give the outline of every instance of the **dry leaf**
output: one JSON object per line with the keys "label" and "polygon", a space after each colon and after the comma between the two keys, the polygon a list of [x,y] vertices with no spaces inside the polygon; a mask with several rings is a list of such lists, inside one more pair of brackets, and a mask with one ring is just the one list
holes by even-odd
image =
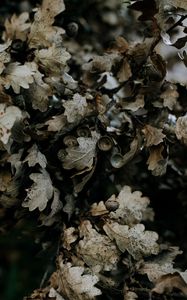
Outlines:
{"label": "dry leaf", "polygon": [[110,212],[107,210],[105,205],[103,201],[98,202],[100,203],[93,203],[91,207],[90,212],[92,216],[99,216],[104,215]]}
{"label": "dry leaf", "polygon": [[56,47],[56,45],[54,43],[52,46],[46,49],[36,50],[35,52],[36,62],[38,62],[39,66],[41,66],[45,71],[46,72],[52,76],[57,76],[61,74],[62,74],[64,67],[69,59],[71,58],[70,54],[62,47]]}
{"label": "dry leaf", "polygon": [[28,62],[23,65],[19,65],[21,64],[17,62],[13,62],[8,65],[4,73],[5,73],[5,77],[3,78],[2,79],[3,84],[6,89],[9,89],[10,87],[11,86],[16,94],[19,94],[20,92],[20,88],[28,89],[30,84],[33,83],[34,79],[33,78],[34,72],[32,67],[32,63],[28,63]]}
{"label": "dry leaf", "polygon": [[23,207],[29,208],[29,211],[33,211],[37,208],[41,211],[42,211],[46,208],[48,201],[52,198],[53,194],[53,188],[51,179],[48,173],[45,169],[41,169],[41,173],[33,173],[29,176],[32,181],[34,182],[28,190],[27,188],[27,195],[25,199],[22,204]]}
{"label": "dry leaf", "polygon": [[53,197],[52,202],[50,208],[51,208],[51,212],[47,215],[43,214],[40,215],[40,220],[42,221],[42,225],[49,226],[53,225],[54,222],[58,220],[57,214],[61,211],[63,206],[60,197],[60,193],[58,189],[57,188],[53,188]]}
{"label": "dry leaf", "polygon": [[55,300],[65,300],[54,288],[50,288],[49,295],[49,297],[54,299],[55,297]]}
{"label": "dry leaf", "polygon": [[171,274],[172,274],[179,270],[174,268],[174,261],[177,255],[181,254],[183,252],[181,251],[180,251],[178,247],[170,247],[167,251],[161,252],[159,255],[152,259],[147,261],[144,261],[139,271],[139,273],[147,275],[150,281],[154,283],[162,276],[170,273]]}
{"label": "dry leaf", "polygon": [[134,259],[138,260],[142,258],[143,257],[149,256],[153,254],[158,254],[159,250],[159,246],[156,241],[158,240],[158,235],[156,232],[150,231],[145,231],[144,232],[145,228],[143,224],[137,224],[134,226],[130,228],[126,225],[121,225],[116,222],[111,221],[107,221],[103,227],[104,230],[111,240],[115,240],[117,246],[121,252],[123,252],[127,251],[132,255]]}
{"label": "dry leaf", "polygon": [[53,132],[57,132],[64,128],[67,122],[66,121],[66,116],[65,118],[64,114],[60,114],[60,115],[53,116],[52,118],[44,123],[45,125],[49,125],[48,126],[47,130]]}
{"label": "dry leaf", "polygon": [[24,91],[25,96],[32,104],[33,109],[37,109],[41,111],[41,112],[45,112],[48,108],[49,104],[49,96],[52,96],[53,94],[51,86],[44,82],[43,79],[44,75],[37,70],[37,66],[34,62],[32,65],[33,69],[35,68],[35,72],[33,78],[34,79],[32,84],[31,84],[29,89]]}
{"label": "dry leaf", "polygon": [[35,144],[29,149],[28,153],[29,151],[29,153],[23,161],[23,162],[27,162],[29,167],[32,167],[36,165],[37,164],[39,164],[43,169],[45,168],[47,164],[47,160],[44,154],[42,154],[39,150],[37,145]]}
{"label": "dry leaf", "polygon": [[1,52],[0,50],[0,74],[2,74],[2,73],[5,69],[5,63],[6,65],[9,61],[10,63],[11,58],[10,54],[5,51],[4,52],[4,48]]}
{"label": "dry leaf", "polygon": [[142,94],[138,94],[135,99],[136,100],[132,102],[130,101],[123,101],[123,103],[122,104],[124,109],[129,110],[134,112],[141,108],[143,108],[145,104],[144,99],[144,95]]}
{"label": "dry leaf", "polygon": [[74,227],[70,227],[65,229],[64,228],[63,235],[63,244],[62,244],[65,249],[70,250],[71,250],[71,244],[75,242],[77,240],[78,236],[76,232],[76,229]]}
{"label": "dry leaf", "polygon": [[77,93],[76,92],[73,96],[73,100],[69,100],[65,102],[64,103],[63,105],[65,109],[64,115],[66,116],[69,123],[73,123],[80,120],[82,118],[86,116],[88,112],[88,105],[85,97],[84,97]]}
{"label": "dry leaf", "polygon": [[143,134],[144,132],[146,142],[146,146],[149,147],[155,145],[157,145],[161,143],[165,137],[166,136],[162,133],[162,129],[159,129],[147,124],[147,126],[146,124],[142,130]]}
{"label": "dry leaf", "polygon": [[22,119],[22,112],[18,107],[14,106],[8,106],[4,103],[0,103],[0,140],[4,143],[2,144],[7,144],[11,135],[11,130],[16,121],[18,121]]}
{"label": "dry leaf", "polygon": [[163,105],[164,107],[168,107],[170,110],[174,110],[173,109],[177,103],[177,98],[179,97],[179,93],[177,91],[177,86],[173,84],[169,83],[171,84],[168,84],[165,88],[164,93],[163,91],[161,95],[160,96],[162,100],[163,98]]}
{"label": "dry leaf", "polygon": [[177,139],[182,140],[180,141],[186,145],[187,145],[187,115],[183,115],[185,116],[180,117],[177,119],[175,131]]}
{"label": "dry leaf", "polygon": [[119,82],[123,82],[128,80],[132,75],[130,64],[128,63],[127,58],[124,58],[122,64],[122,65],[118,73],[117,72],[117,77],[119,80]]}
{"label": "dry leaf", "polygon": [[164,149],[164,145],[163,144],[159,144],[161,145],[155,146],[150,148],[150,152],[149,157],[147,161],[148,166],[148,170],[151,170],[153,175],[156,176],[161,176],[165,174],[166,173],[167,163],[167,159],[164,158],[162,154],[162,153]]}
{"label": "dry leaf", "polygon": [[68,147],[67,151],[67,155],[62,159],[64,169],[72,169],[74,168],[78,170],[89,169],[91,169],[93,165],[95,154],[96,156],[96,145],[98,140],[100,136],[97,132],[93,131],[92,133],[92,137],[81,137],[77,138],[78,146]]}
{"label": "dry leaf", "polygon": [[130,291],[127,291],[124,295],[124,300],[133,300],[138,299],[138,295],[134,292]]}
{"label": "dry leaf", "polygon": [[42,46],[47,47],[52,45],[52,43],[61,43],[62,38],[61,36],[65,31],[61,28],[53,26],[52,25],[54,22],[56,14],[57,15],[64,11],[65,7],[64,2],[63,0],[53,0],[53,5],[51,5],[51,1],[49,0],[43,0],[41,7],[38,8],[36,12],[34,17],[34,21],[31,26],[30,33],[28,37],[29,43],[30,48],[41,48]]}
{"label": "dry leaf", "polygon": [[110,218],[117,221],[122,224],[129,224],[127,225],[135,224],[139,222],[143,219],[143,215],[146,210],[148,205],[149,205],[150,200],[146,197],[142,197],[142,193],[140,191],[136,191],[132,192],[130,187],[128,186],[124,186],[115,200],[119,203],[119,207],[114,212],[110,212]]}
{"label": "dry leaf", "polygon": [[72,266],[71,263],[64,263],[61,260],[60,265],[60,270],[58,271],[59,285],[58,290],[63,296],[66,300],[70,300],[74,299],[79,300],[95,300],[97,295],[101,295],[101,291],[97,288],[96,289],[95,285],[99,280],[99,278],[95,275],[88,274],[84,274],[85,270],[84,267]]}
{"label": "dry leaf", "polygon": [[30,22],[29,24],[29,13],[27,12],[23,12],[23,13],[18,16],[17,17],[14,13],[10,19],[11,20],[7,19],[5,21],[4,27],[5,25],[5,31],[3,34],[3,38],[4,40],[8,40],[9,39],[14,40],[18,39],[24,41],[27,39],[28,32],[30,28],[31,24]]}
{"label": "dry leaf", "polygon": [[174,288],[175,288],[179,290],[185,295],[187,296],[187,285],[183,278],[181,277],[179,273],[175,272],[176,273],[164,275],[160,277],[156,283],[154,288],[151,291],[159,294],[167,293],[171,293]]}
{"label": "dry leaf", "polygon": [[80,256],[87,265],[94,270],[101,271],[101,270],[108,271],[112,270],[116,265],[119,259],[119,252],[115,245],[107,236],[97,232],[92,226],[90,222],[91,221],[85,220],[79,227],[80,237],[83,238],[79,243],[77,248],[77,252],[78,256]]}

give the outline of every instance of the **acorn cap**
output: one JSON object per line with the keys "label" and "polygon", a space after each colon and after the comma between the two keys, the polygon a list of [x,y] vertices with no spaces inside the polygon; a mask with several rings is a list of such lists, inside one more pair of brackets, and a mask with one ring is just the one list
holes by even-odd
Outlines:
{"label": "acorn cap", "polygon": [[123,165],[123,156],[119,153],[115,153],[117,154],[113,154],[110,159],[110,161],[111,165],[115,168],[121,168]]}
{"label": "acorn cap", "polygon": [[97,146],[98,144],[98,148],[102,151],[107,151],[111,150],[112,146],[113,148],[114,143],[112,139],[113,138],[111,138],[108,136],[102,136],[98,141]]}
{"label": "acorn cap", "polygon": [[76,146],[77,145],[77,141],[76,137],[71,135],[68,135],[64,137],[63,142],[66,146],[71,147]]}

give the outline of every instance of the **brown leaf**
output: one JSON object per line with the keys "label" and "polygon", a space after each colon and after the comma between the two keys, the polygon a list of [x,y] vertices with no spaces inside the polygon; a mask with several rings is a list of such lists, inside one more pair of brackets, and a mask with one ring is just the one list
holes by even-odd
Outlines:
{"label": "brown leaf", "polygon": [[143,129],[142,130],[142,131],[144,134],[146,142],[146,146],[148,147],[153,145],[157,145],[161,143],[165,137],[165,134],[162,133],[162,129],[159,129],[148,124],[146,125],[145,125]]}
{"label": "brown leaf", "polygon": [[177,93],[177,89],[176,85],[172,84],[173,83],[169,83],[165,85],[165,89],[160,96],[162,100],[163,98],[163,105],[164,107],[168,107],[171,111],[177,103],[177,99],[179,95],[178,91]]}
{"label": "brown leaf", "polygon": [[148,170],[151,170],[153,175],[157,176],[161,176],[164,174],[165,174],[167,166],[167,159],[163,157],[162,153],[164,149],[164,145],[162,144],[161,144],[157,146],[153,146],[150,148],[150,152],[149,157],[147,161],[148,166]]}
{"label": "brown leaf", "polygon": [[171,293],[174,288],[176,288],[180,290],[183,294],[187,296],[187,285],[183,278],[181,277],[179,273],[176,272],[172,274],[167,274],[160,277],[157,281],[154,288],[151,291],[159,294],[167,293]]}
{"label": "brown leaf", "polygon": [[88,220],[84,220],[79,227],[80,237],[84,238],[79,242],[77,249],[77,252],[78,256],[82,258],[85,263],[91,268],[96,271],[104,270],[105,271],[109,271],[113,269],[116,265],[119,259],[119,251],[115,245],[107,236],[100,233],[96,231]]}
{"label": "brown leaf", "polygon": [[119,82],[123,82],[128,80],[132,75],[130,64],[129,64],[127,59],[125,57],[122,62],[121,68],[120,69],[117,74],[117,78],[119,79]]}
{"label": "brown leaf", "polygon": [[92,137],[85,137],[87,138],[82,137],[78,137],[77,140],[79,145],[78,146],[68,147],[67,151],[67,155],[62,159],[64,169],[72,169],[74,168],[78,170],[82,170],[86,169],[85,171],[91,169],[93,165],[95,154],[96,156],[96,145],[98,140],[100,136],[97,132],[93,131],[92,133]]}

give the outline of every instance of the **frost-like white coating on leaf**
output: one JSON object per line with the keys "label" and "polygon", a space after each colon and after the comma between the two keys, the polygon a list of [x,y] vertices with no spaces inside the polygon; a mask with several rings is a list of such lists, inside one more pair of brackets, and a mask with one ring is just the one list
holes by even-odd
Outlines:
{"label": "frost-like white coating on leaf", "polygon": [[59,288],[60,292],[66,299],[71,300],[69,299],[84,300],[94,300],[96,296],[101,295],[101,291],[97,288],[96,289],[95,285],[99,280],[99,279],[96,275],[88,274],[84,274],[85,270],[84,267],[74,266],[73,267],[71,263],[63,263],[63,261],[61,261],[60,266],[60,270],[58,271],[59,281]]}
{"label": "frost-like white coating on leaf", "polygon": [[46,208],[48,201],[52,198],[53,194],[53,187],[51,179],[48,173],[45,169],[41,169],[41,173],[33,173],[29,176],[32,181],[34,182],[28,190],[27,195],[25,199],[22,204],[22,206],[27,208],[31,211],[35,210],[37,208],[41,211],[42,211]]}
{"label": "frost-like white coating on leaf", "polygon": [[143,224],[137,224],[130,228],[126,225],[122,225],[115,222],[110,221],[105,223],[106,224],[102,227],[111,240],[115,240],[116,243],[120,251],[123,252],[127,251],[132,255],[134,259],[138,260],[142,258],[142,257],[149,256],[153,254],[157,255],[159,251],[159,247],[157,243],[158,238],[158,234],[156,232],[150,231],[145,231],[145,228]]}
{"label": "frost-like white coating on leaf", "polygon": [[115,210],[116,211],[110,213],[110,217],[115,220],[117,220],[122,224],[129,224],[127,225],[135,224],[139,222],[143,219],[143,213],[145,212],[150,201],[147,197],[142,197],[142,193],[140,191],[136,191],[132,192],[130,187],[128,186],[124,186],[117,197],[116,196],[116,200],[119,204],[119,208]]}
{"label": "frost-like white coating on leaf", "polygon": [[88,220],[84,220],[86,221],[82,222],[79,228],[80,236],[84,238],[79,242],[79,244],[77,248],[77,252],[78,256],[80,256],[87,265],[93,269],[97,269],[97,271],[102,271],[100,270],[108,271],[112,270],[116,265],[120,257],[120,253],[116,246],[107,236],[97,232],[92,226],[90,222]]}
{"label": "frost-like white coating on leaf", "polygon": [[100,136],[97,132],[93,131],[92,133],[92,137],[79,137],[77,138],[78,144],[78,146],[68,147],[67,152],[67,154],[63,160],[63,167],[66,169],[72,169],[74,168],[78,170],[88,169],[88,170],[92,168],[94,160],[94,158],[96,154],[96,144]]}

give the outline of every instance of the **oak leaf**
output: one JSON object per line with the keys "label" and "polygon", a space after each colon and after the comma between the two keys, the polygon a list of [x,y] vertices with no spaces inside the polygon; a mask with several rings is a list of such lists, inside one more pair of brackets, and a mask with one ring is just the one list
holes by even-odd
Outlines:
{"label": "oak leaf", "polygon": [[79,242],[77,249],[77,255],[80,256],[87,265],[94,270],[101,271],[99,270],[109,271],[113,269],[118,261],[120,252],[119,251],[115,245],[107,236],[100,233],[96,231],[88,220],[83,221],[79,227],[80,238],[84,238]]}
{"label": "oak leaf", "polygon": [[64,103],[63,105],[65,109],[64,115],[66,116],[69,123],[72,123],[78,121],[82,118],[85,117],[88,112],[88,105],[85,97],[84,97],[77,93],[76,92],[73,96],[73,100],[69,100],[65,102]]}
{"label": "oak leaf", "polygon": [[144,232],[145,228],[143,224],[137,224],[130,228],[128,225],[122,225],[112,221],[107,221],[103,227],[104,230],[110,239],[115,241],[117,246],[121,252],[123,252],[127,251],[132,255],[134,259],[139,260],[143,257],[149,256],[153,254],[158,254],[159,250],[159,246],[156,241],[158,240],[158,235],[156,232],[150,231],[145,231]]}
{"label": "oak leaf", "polygon": [[33,183],[29,189],[27,191],[27,195],[22,204],[23,207],[29,208],[29,211],[33,211],[37,208],[41,211],[42,211],[46,208],[48,201],[52,198],[53,194],[53,188],[51,179],[48,173],[45,169],[42,169],[40,173],[33,173],[29,176]]}
{"label": "oak leaf", "polygon": [[23,162],[27,162],[29,167],[32,167],[36,165],[37,164],[39,164],[43,169],[45,168],[47,164],[47,160],[44,154],[42,154],[39,150],[37,145],[35,144],[29,149],[29,153],[26,157]]}
{"label": "oak leaf", "polygon": [[33,83],[34,79],[33,78],[34,72],[31,66],[31,63],[26,63],[23,65],[19,65],[21,64],[17,62],[13,62],[8,65],[4,72],[5,74],[4,78],[2,78],[2,80],[3,84],[6,89],[9,89],[10,87],[11,86],[16,94],[19,94],[20,92],[20,88],[28,89],[30,84]]}
{"label": "oak leaf", "polygon": [[147,147],[160,144],[160,143],[163,142],[164,137],[165,139],[165,134],[162,133],[162,129],[159,129],[148,124],[146,124],[142,130],[142,131],[144,134],[146,142],[146,145]]}
{"label": "oak leaf", "polygon": [[22,112],[18,107],[14,106],[8,106],[4,103],[0,103],[0,140],[4,143],[2,144],[7,144],[11,135],[11,130],[16,121],[21,120],[23,116],[22,117]]}
{"label": "oak leaf", "polygon": [[60,265],[60,269],[58,272],[59,281],[59,285],[58,290],[66,300],[70,300],[74,299],[79,300],[95,300],[97,295],[101,295],[101,291],[97,288],[96,289],[95,285],[99,280],[99,278],[95,275],[89,274],[85,274],[83,273],[87,270],[83,268],[85,267],[74,266],[73,267],[71,263],[64,263],[61,260]]}
{"label": "oak leaf", "polygon": [[67,152],[67,154],[62,161],[63,163],[63,167],[66,169],[72,169],[74,168],[78,170],[89,169],[91,169],[93,165],[95,154],[96,156],[96,145],[98,140],[100,136],[97,132],[93,131],[92,133],[92,137],[79,137],[77,138],[78,146],[68,147]]}
{"label": "oak leaf", "polygon": [[127,224],[129,225],[138,223],[143,219],[143,215],[147,209],[147,207],[150,201],[147,197],[142,197],[142,193],[140,191],[136,191],[132,192],[130,187],[128,186],[124,186],[115,200],[119,203],[119,207],[113,212],[110,212],[110,215],[109,215],[111,219],[116,220],[122,224]]}

